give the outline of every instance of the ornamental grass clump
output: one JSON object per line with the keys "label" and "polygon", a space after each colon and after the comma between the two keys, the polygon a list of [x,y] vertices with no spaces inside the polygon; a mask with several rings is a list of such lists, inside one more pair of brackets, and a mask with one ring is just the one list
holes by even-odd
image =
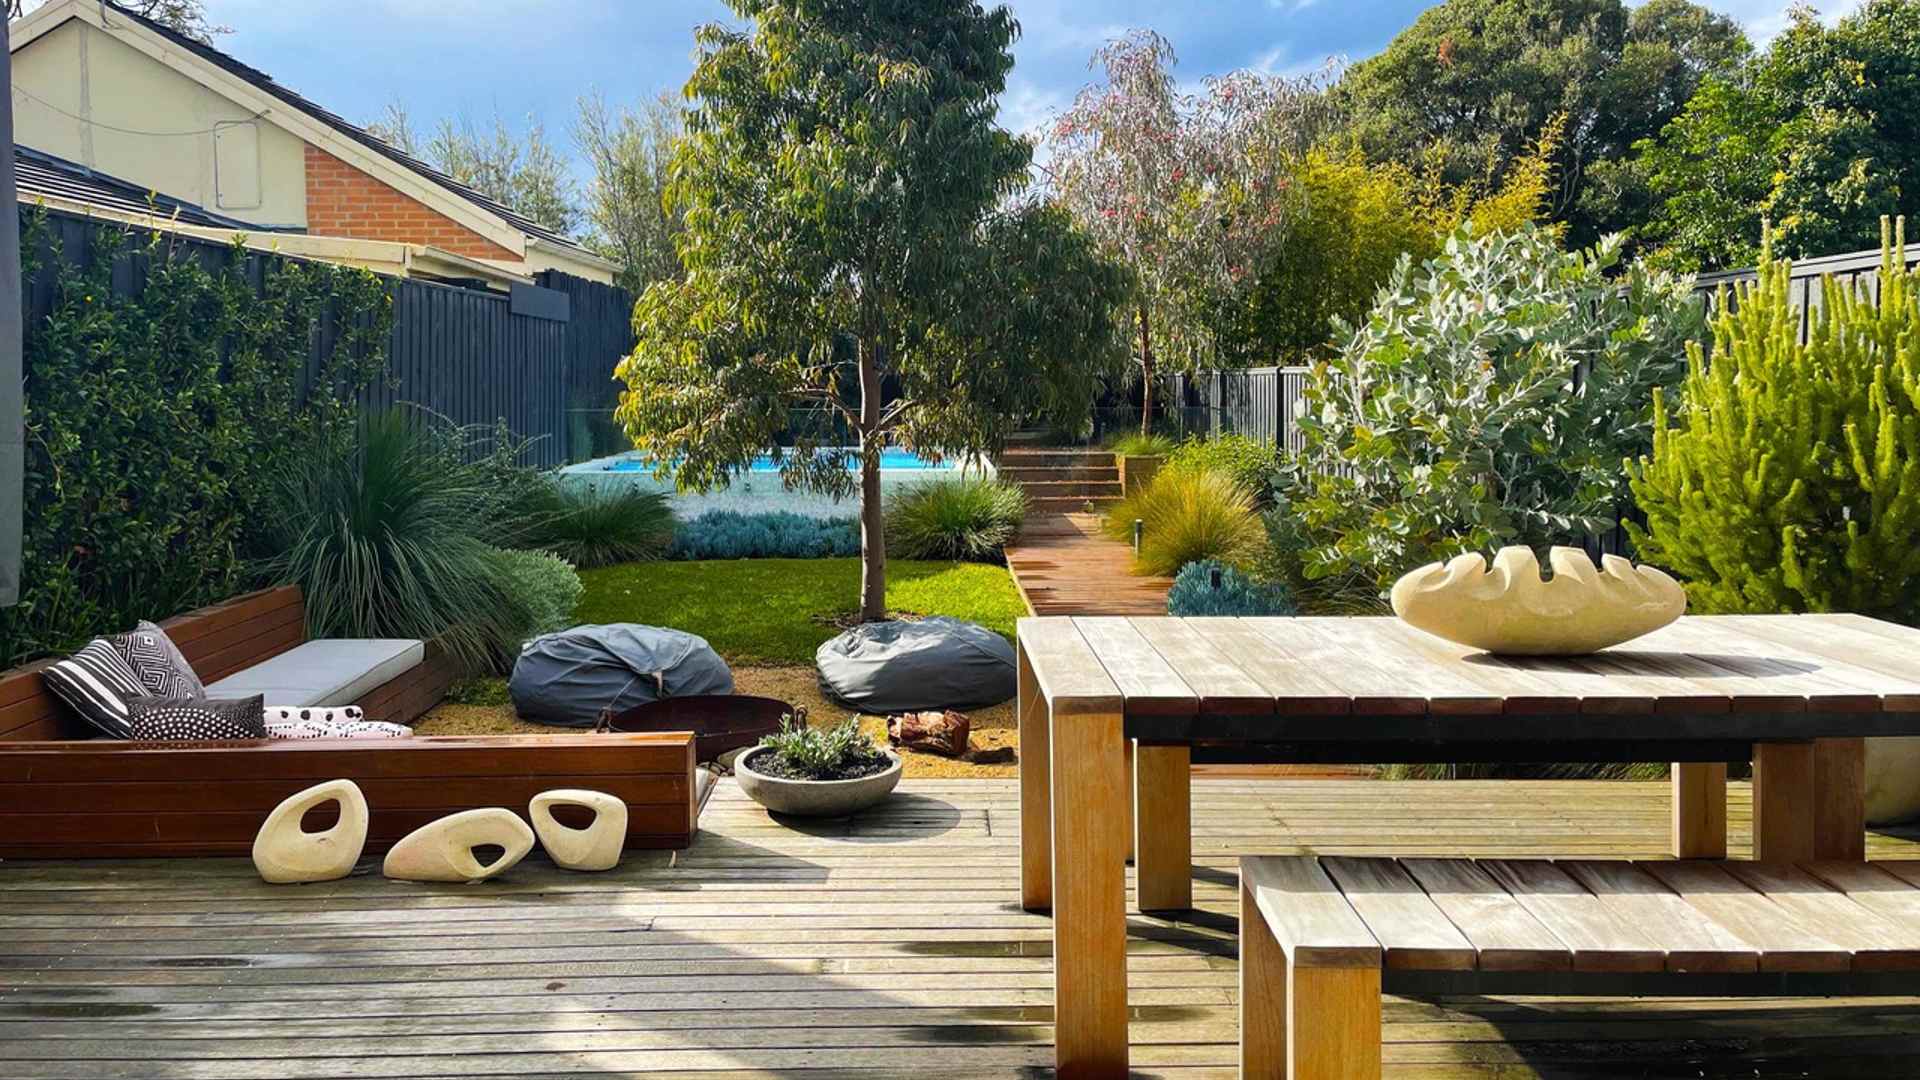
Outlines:
{"label": "ornamental grass clump", "polygon": [[1027,497],[1018,485],[983,477],[941,479],[924,482],[903,490],[888,500],[885,527],[889,553],[907,559],[1000,562],[1004,546],[1012,541],[1025,517]]}
{"label": "ornamental grass clump", "polygon": [[504,572],[496,542],[505,538],[507,525],[490,517],[498,508],[497,490],[486,469],[472,461],[473,431],[393,411],[369,418],[357,446],[350,438],[319,446],[296,459],[279,478],[271,522],[278,552],[266,568],[273,579],[302,587],[311,638],[416,638],[433,641],[469,671],[487,671],[526,636],[536,616]]}
{"label": "ornamental grass clump", "polygon": [[666,555],[678,527],[666,495],[616,483],[609,488],[547,479],[532,489],[519,508],[520,526],[524,531],[519,546],[549,551],[582,569],[657,559]]}
{"label": "ornamental grass clump", "polygon": [[1710,353],[1695,344],[1677,402],[1656,398],[1652,454],[1628,465],[1632,491],[1648,522],[1627,527],[1640,556],[1681,576],[1695,611],[1720,613],[1855,612],[1911,624],[1920,613],[1920,395],[1920,279],[1904,264],[1904,227],[1884,225],[1877,299],[1859,285],[1823,279],[1802,342],[1789,262],[1763,259],[1756,282],[1739,287],[1736,303],[1719,305]]}
{"label": "ornamental grass clump", "polygon": [[1103,530],[1114,539],[1132,543],[1135,520],[1141,523],[1141,544],[1133,567],[1136,573],[1151,576],[1173,576],[1189,563],[1212,559],[1231,566],[1248,566],[1258,557],[1265,537],[1251,494],[1227,475],[1212,470],[1167,468],[1160,471],[1142,488],[1113,505],[1103,522]]}

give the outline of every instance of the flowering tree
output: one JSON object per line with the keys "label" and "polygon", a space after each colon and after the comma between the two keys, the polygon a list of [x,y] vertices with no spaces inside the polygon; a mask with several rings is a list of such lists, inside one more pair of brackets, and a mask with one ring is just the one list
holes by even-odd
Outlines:
{"label": "flowering tree", "polygon": [[1154,374],[1163,363],[1186,369],[1219,357],[1216,315],[1249,287],[1262,255],[1281,237],[1296,197],[1289,172],[1327,122],[1324,76],[1293,79],[1242,71],[1206,79],[1200,95],[1183,94],[1171,74],[1176,58],[1165,37],[1140,29],[1106,45],[1094,56],[1106,79],[1084,87],[1050,132],[1049,178],[1055,192],[1111,257],[1125,265],[1133,275],[1134,294],[1123,312],[1144,378],[1142,431],[1150,427]]}

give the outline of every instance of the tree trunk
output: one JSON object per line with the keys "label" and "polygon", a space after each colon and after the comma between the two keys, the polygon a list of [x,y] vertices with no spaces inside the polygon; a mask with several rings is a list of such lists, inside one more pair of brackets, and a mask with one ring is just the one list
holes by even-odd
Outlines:
{"label": "tree trunk", "polygon": [[1150,435],[1154,401],[1154,389],[1155,363],[1151,344],[1150,319],[1147,307],[1143,302],[1138,308],[1141,355],[1141,363],[1143,375],[1142,402],[1140,433],[1143,437]]}
{"label": "tree trunk", "polygon": [[861,585],[860,618],[864,623],[886,618],[886,558],[880,468],[884,434],[880,429],[883,404],[881,400],[882,388],[877,358],[872,341],[862,341],[859,350],[859,374],[861,389],[860,426],[862,578]]}

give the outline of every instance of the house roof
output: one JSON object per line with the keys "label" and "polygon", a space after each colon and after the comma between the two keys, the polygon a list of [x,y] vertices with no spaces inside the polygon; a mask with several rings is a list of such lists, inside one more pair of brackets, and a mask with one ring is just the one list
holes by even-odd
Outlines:
{"label": "house roof", "polygon": [[195,205],[42,151],[16,145],[14,149],[15,173],[20,202],[30,202],[39,197],[84,204],[118,212],[167,218],[188,225],[259,232],[273,231],[219,214]]}
{"label": "house roof", "polygon": [[269,74],[244,63],[224,52],[109,0],[110,8],[138,22],[174,44],[261,90],[386,158],[512,224],[526,234],[585,253],[587,249],[570,238],[547,227],[438,170],[274,80]]}
{"label": "house roof", "polygon": [[[448,202],[438,208],[473,228],[484,221],[503,234],[517,233],[526,247],[540,246],[577,263],[614,269],[615,265],[576,242],[438,170],[277,82],[272,77],[203,42],[197,41],[110,0],[68,0],[64,3],[46,3],[18,22],[10,46],[19,51],[57,24],[76,17],[107,30],[107,14],[155,40],[149,54],[225,94],[240,90],[287,107],[281,118],[261,114],[300,137],[379,177],[381,168],[391,170],[383,179],[417,198],[428,192],[440,192]],[[189,69],[196,64],[230,84],[225,89]],[[183,66],[169,56],[193,61]],[[410,184],[395,183],[403,176]],[[484,236],[489,228],[477,226]]]}

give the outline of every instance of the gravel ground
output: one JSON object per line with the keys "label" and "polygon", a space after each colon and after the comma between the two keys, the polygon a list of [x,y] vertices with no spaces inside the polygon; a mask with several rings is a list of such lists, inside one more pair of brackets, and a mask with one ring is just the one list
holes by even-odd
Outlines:
{"label": "gravel ground", "polygon": [[[735,667],[736,692],[771,697],[806,707],[811,721],[817,725],[842,721],[849,712],[824,700],[812,667]],[[510,704],[479,705],[443,703],[415,725],[417,735],[491,734],[552,734],[567,731],[521,720]],[[907,777],[952,778],[1003,778],[1018,775],[1015,762],[985,765],[903,750],[904,770]],[[969,713],[972,729],[970,744],[974,753],[1001,748],[1017,748],[1018,741],[1012,702]],[[882,743],[885,737],[884,717],[862,717],[862,729]]]}

